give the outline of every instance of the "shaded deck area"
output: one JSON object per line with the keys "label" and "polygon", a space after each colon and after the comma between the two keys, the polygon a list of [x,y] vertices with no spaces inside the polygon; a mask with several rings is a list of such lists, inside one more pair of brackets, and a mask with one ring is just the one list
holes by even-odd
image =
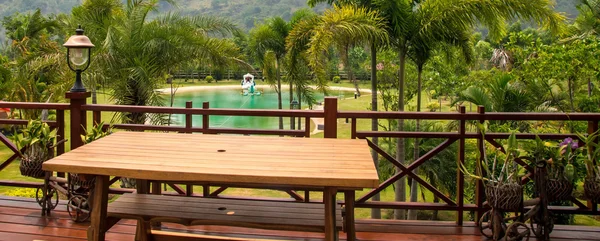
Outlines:
{"label": "shaded deck area", "polygon": [[[86,231],[88,224],[79,224],[71,221],[66,211],[66,207],[62,201],[50,217],[40,217],[40,208],[34,199],[0,196],[0,240],[9,240],[14,241],[27,240],[66,241],[86,239]],[[466,223],[461,227],[457,226],[452,222],[434,222],[361,220],[357,220],[357,236],[359,240],[429,241],[474,240],[487,240],[480,236],[479,232],[473,223]],[[256,239],[289,240],[319,241],[324,239],[323,234],[315,233],[270,231],[242,228],[210,226],[196,226],[191,228],[173,224],[163,224],[163,230],[169,231],[186,232],[203,235],[217,235],[223,237],[233,237],[241,240]],[[566,226],[557,226],[552,234],[552,240],[564,241],[569,240],[600,240],[600,227]],[[134,221],[124,220],[112,228],[107,235],[107,240],[134,240],[134,234],[136,227]],[[340,238],[344,241],[344,236],[342,232]]]}

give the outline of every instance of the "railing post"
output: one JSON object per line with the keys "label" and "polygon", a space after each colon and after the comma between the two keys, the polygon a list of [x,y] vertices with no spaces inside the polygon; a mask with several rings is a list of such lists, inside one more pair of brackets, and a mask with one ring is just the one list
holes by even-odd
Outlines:
{"label": "railing post", "polygon": [[[203,134],[209,134],[209,130],[210,126],[209,119],[210,116],[208,114],[204,114],[203,116],[202,114],[202,124]],[[203,102],[203,107],[201,107],[205,110],[208,110],[210,107],[210,103],[208,102]]]}
{"label": "railing post", "polygon": [[[475,200],[477,207],[475,222],[478,223],[479,219],[483,213],[483,209],[484,209],[483,205],[485,197],[485,188],[482,180],[476,181],[476,187]],[[477,144],[479,153],[484,153],[485,144],[485,140],[482,136],[482,132],[478,128],[477,133],[478,133]],[[485,106],[478,106],[478,112],[480,115],[479,123],[483,124],[485,121]],[[484,164],[483,159],[484,158],[481,154],[480,157],[477,161],[476,166],[483,172],[485,172],[483,168],[480,166]],[[482,173],[483,177],[486,173]]]}
{"label": "railing post", "polygon": [[[185,117],[185,123],[186,133],[192,133],[192,128],[193,124],[192,119],[192,114],[186,114]],[[193,108],[193,103],[192,101],[188,101],[187,103],[186,101],[186,109],[190,109]]]}
{"label": "railing post", "polygon": [[[66,129],[65,120],[65,111],[63,110],[57,110],[56,115],[56,121],[58,126],[57,135],[57,140],[59,144],[58,145],[56,149],[57,149],[56,155],[58,156],[64,154],[65,152],[65,143],[61,141],[66,138],[65,135],[65,127]],[[60,172],[56,174],[59,177],[65,177],[65,173]]]}
{"label": "railing post", "polygon": [[305,120],[305,138],[310,138],[311,130],[311,121],[310,117],[306,117]]}
{"label": "railing post", "polygon": [[70,135],[71,151],[83,145],[81,137],[85,132],[85,128],[87,127],[87,117],[86,112],[82,110],[82,106],[86,104],[87,99],[91,96],[91,92],[66,92],[66,98],[70,100],[70,124],[71,130]]}
{"label": "railing post", "polygon": [[[464,175],[458,166],[457,173],[457,203],[458,207],[457,220],[457,225],[462,226],[464,217]],[[460,119],[459,124],[458,131],[460,136],[459,143],[458,160],[460,164],[464,165],[465,159],[465,143],[466,123],[466,119]],[[466,106],[459,106],[459,113],[464,114],[466,113]]]}
{"label": "railing post", "polygon": [[[588,134],[590,135],[598,131],[599,127],[598,122],[596,121],[588,121]],[[587,205],[588,203],[588,207],[595,213],[598,212],[598,203],[595,203],[588,200]],[[599,140],[597,139],[595,140],[590,140],[597,143]],[[598,160],[593,160],[594,164],[596,164]],[[587,151],[596,151],[592,149]]]}
{"label": "railing post", "polygon": [[93,126],[96,127],[102,122],[101,111],[93,111]]}
{"label": "railing post", "polygon": [[325,114],[324,119],[324,137],[327,138],[337,138],[337,121],[338,105],[338,101],[337,97],[326,97],[325,99],[324,114]]}

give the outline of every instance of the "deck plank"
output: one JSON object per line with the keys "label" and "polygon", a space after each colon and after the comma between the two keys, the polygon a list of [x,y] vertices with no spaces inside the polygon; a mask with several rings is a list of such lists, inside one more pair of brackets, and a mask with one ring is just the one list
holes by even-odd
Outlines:
{"label": "deck plank", "polygon": [[[34,199],[0,196],[0,241],[42,240],[49,241],[78,241],[85,240],[88,223],[81,224],[72,222],[65,210],[63,201],[50,217],[41,217],[39,207]],[[461,227],[454,226],[454,222],[369,220],[357,220],[357,239],[367,241],[381,241],[385,240],[404,241],[482,241],[487,239],[480,237],[474,222],[467,222]],[[267,230],[261,230],[248,228],[200,225],[191,227],[175,224],[163,224],[162,230],[229,237],[256,239],[319,241],[324,240],[324,235],[319,233],[313,233]],[[557,225],[552,235],[552,241],[600,241],[600,227],[570,226]],[[122,241],[134,241],[135,221],[129,220],[122,220],[107,233],[107,240]],[[340,233],[341,240],[345,240],[345,235]]]}

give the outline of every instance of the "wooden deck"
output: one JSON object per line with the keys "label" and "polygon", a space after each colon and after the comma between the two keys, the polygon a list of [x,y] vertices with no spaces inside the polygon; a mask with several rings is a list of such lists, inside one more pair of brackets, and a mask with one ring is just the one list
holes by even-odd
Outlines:
{"label": "wooden deck", "polygon": [[[62,202],[53,213],[51,217],[40,217],[40,206],[32,199],[0,196],[0,240],[14,241],[27,240],[65,241],[78,240],[85,240],[87,226],[90,224],[81,224],[73,223],[66,212],[66,207]],[[402,241],[406,240],[416,241],[487,240],[480,236],[473,223],[468,223],[461,227],[457,227],[451,222],[384,221],[374,220],[357,220],[357,236],[359,240],[385,240]],[[209,226],[196,226],[192,228],[176,225],[163,225],[163,230],[186,232],[209,235],[217,235],[227,237],[235,237],[243,239],[258,238],[263,239],[317,241],[323,240],[324,235],[316,233],[270,231],[240,228]],[[573,240],[600,240],[600,227],[564,226],[557,226],[552,234],[552,240],[562,241]],[[135,223],[131,221],[122,221],[108,232],[106,240],[134,240]],[[341,234],[342,240],[345,235]]]}

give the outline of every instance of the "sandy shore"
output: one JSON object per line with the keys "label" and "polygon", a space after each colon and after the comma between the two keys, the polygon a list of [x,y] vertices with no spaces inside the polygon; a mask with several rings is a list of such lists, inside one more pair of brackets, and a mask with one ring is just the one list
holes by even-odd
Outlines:
{"label": "sandy shore", "polygon": [[[240,85],[224,85],[222,86],[193,86],[181,87],[177,89],[177,93],[193,92],[200,91],[210,90],[229,89],[240,89]],[[330,86],[328,91],[353,91],[356,89],[348,87]],[[165,88],[156,90],[166,94],[170,93],[170,88]],[[267,89],[272,88],[268,85],[257,85],[256,88],[261,89]],[[368,89],[361,89],[360,91],[365,94],[370,94],[372,90]],[[288,89],[288,86],[282,86],[282,89]],[[311,88],[316,89],[316,86],[310,86]]]}

